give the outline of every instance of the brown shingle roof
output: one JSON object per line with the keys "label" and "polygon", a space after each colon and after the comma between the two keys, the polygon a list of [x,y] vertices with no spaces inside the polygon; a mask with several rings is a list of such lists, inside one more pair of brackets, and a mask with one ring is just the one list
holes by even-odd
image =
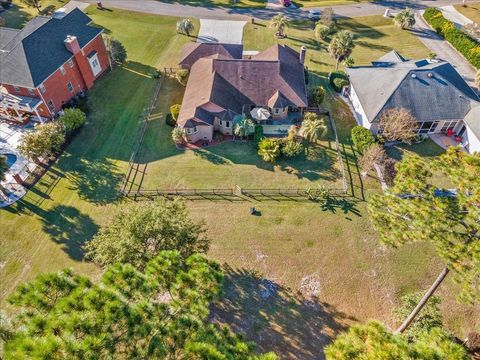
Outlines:
{"label": "brown shingle roof", "polygon": [[180,126],[191,120],[200,123],[212,124],[214,114],[198,110],[203,105],[210,102],[226,110],[241,114],[245,105],[267,106],[271,103],[279,103],[302,107],[307,106],[307,94],[304,76],[304,68],[299,59],[299,53],[286,46],[276,45],[249,59],[201,58],[193,64],[184,97],[178,121]]}
{"label": "brown shingle roof", "polygon": [[183,51],[181,59],[179,65],[186,68],[191,68],[192,65],[199,59],[207,57],[214,55],[219,55],[220,58],[238,59],[242,58],[243,49],[243,45],[233,44],[207,43],[188,43],[183,47]]}

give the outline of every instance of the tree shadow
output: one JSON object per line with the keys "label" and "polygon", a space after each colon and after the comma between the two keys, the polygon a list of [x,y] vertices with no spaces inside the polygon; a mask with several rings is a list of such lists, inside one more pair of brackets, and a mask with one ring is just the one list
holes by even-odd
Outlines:
{"label": "tree shadow", "polygon": [[64,154],[59,162],[58,166],[65,174],[72,185],[69,189],[76,191],[81,199],[92,203],[102,205],[115,202],[120,199],[120,194],[118,190],[122,177],[117,165],[111,160],[104,158],[93,159],[85,158],[78,158],[71,154]]}
{"label": "tree shadow", "polygon": [[339,27],[343,30],[347,30],[353,34],[357,38],[378,39],[383,37],[386,35],[381,31],[363,23],[357,21],[353,18],[343,18],[338,21]]}
{"label": "tree shadow", "polygon": [[31,15],[27,12],[23,10],[16,4],[12,3],[10,8],[6,10],[0,7],[0,16],[5,19],[5,27],[20,29],[31,19]]}
{"label": "tree shadow", "polygon": [[193,150],[194,154],[202,159],[207,161],[216,165],[223,165],[227,164],[227,161],[223,157],[213,153],[205,149],[197,149]]}
{"label": "tree shadow", "polygon": [[358,210],[357,205],[359,202],[358,200],[345,198],[337,198],[330,195],[321,205],[322,211],[330,212],[336,214],[339,210],[345,215],[352,214],[359,217],[362,217],[362,213]]}
{"label": "tree shadow", "polygon": [[82,247],[85,242],[91,239],[98,230],[98,226],[89,215],[82,213],[75,207],[63,205],[59,205],[44,213],[42,220],[44,232],[50,235],[53,241],[62,245],[62,248],[73,260],[80,261],[84,259],[84,255]]}
{"label": "tree shadow", "polygon": [[323,348],[328,345],[337,333],[345,330],[348,323],[355,320],[338,311],[332,306],[312,298],[303,297],[300,293],[294,294],[288,289],[270,280],[259,278],[258,274],[244,269],[234,269],[228,266],[224,267],[225,279],[223,289],[223,297],[211,307],[210,320],[215,323],[228,324],[234,332],[244,334],[248,340],[258,343],[258,350],[264,352],[273,351],[283,359],[324,359]]}

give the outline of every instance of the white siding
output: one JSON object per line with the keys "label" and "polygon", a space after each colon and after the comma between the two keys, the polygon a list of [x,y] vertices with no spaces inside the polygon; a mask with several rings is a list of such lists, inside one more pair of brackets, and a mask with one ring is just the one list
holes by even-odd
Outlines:
{"label": "white siding", "polygon": [[[352,105],[355,111],[355,117],[358,124],[368,129],[371,129],[372,125],[368,119],[368,118],[354,89],[352,85],[350,87],[350,99],[352,103]],[[371,130],[374,131],[374,129]]]}
{"label": "white siding", "polygon": [[469,153],[480,152],[480,138],[476,136],[471,128],[470,129],[468,125],[464,125],[466,126],[466,130],[462,138],[462,143],[465,148]]}

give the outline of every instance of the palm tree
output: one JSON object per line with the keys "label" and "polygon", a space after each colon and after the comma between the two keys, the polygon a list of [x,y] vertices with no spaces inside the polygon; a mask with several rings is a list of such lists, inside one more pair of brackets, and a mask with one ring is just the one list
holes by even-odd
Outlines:
{"label": "palm tree", "polygon": [[[6,156],[2,155],[0,155],[0,182],[5,180],[5,174],[8,169],[7,160]],[[8,196],[8,194],[5,190],[1,183],[0,184],[0,191],[6,195]]]}
{"label": "palm tree", "polygon": [[395,17],[394,20],[395,24],[401,28],[401,29],[410,28],[416,23],[414,12],[411,9],[407,8],[398,13]]}
{"label": "palm tree", "polygon": [[186,19],[181,20],[176,23],[176,29],[177,33],[179,33],[186,34],[188,37],[193,32],[195,28],[192,21],[190,19],[186,18]]}
{"label": "palm tree", "polygon": [[480,70],[478,70],[476,74],[475,80],[476,86],[480,88]]}
{"label": "palm tree", "polygon": [[253,133],[254,129],[254,124],[251,119],[248,118],[244,116],[242,116],[242,118],[235,121],[234,130],[234,134],[242,138],[246,137]]}
{"label": "palm tree", "polygon": [[348,58],[351,54],[354,47],[353,37],[351,33],[347,31],[340,31],[333,37],[328,47],[328,50],[331,56],[335,59],[336,63],[335,69],[338,70],[338,66],[340,62]]}
{"label": "palm tree", "polygon": [[270,27],[276,29],[276,35],[280,37],[284,37],[284,31],[285,27],[287,27],[289,22],[287,17],[285,15],[281,14],[277,14],[272,18],[270,23]]}
{"label": "palm tree", "polygon": [[261,156],[264,161],[269,162],[274,162],[280,153],[280,146],[278,142],[274,140],[266,138],[262,140],[261,140],[258,146],[259,146],[258,154]]}
{"label": "palm tree", "polygon": [[304,138],[306,138],[309,142],[314,143],[321,137],[327,133],[327,127],[323,119],[318,117],[315,113],[307,112],[309,113],[305,113],[303,122],[302,123],[301,132]]}
{"label": "palm tree", "polygon": [[180,144],[184,142],[185,140],[185,135],[183,131],[179,127],[175,127],[172,131],[172,139],[176,144]]}

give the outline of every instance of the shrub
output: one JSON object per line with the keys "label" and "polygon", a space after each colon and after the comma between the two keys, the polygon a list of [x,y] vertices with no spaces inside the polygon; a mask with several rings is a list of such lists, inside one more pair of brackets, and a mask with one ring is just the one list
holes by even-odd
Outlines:
{"label": "shrub", "polygon": [[119,41],[115,39],[109,39],[107,43],[111,59],[115,62],[122,63],[126,61],[127,57],[127,53],[126,49],[123,44]]}
{"label": "shrub", "polygon": [[382,135],[386,141],[401,141],[410,144],[417,139],[418,122],[408,109],[404,108],[392,108],[382,113],[380,117],[380,126],[382,129]]}
{"label": "shrub", "polygon": [[176,126],[176,122],[171,113],[167,113],[165,117],[166,124],[172,127]]}
{"label": "shrub", "polygon": [[178,117],[181,107],[181,105],[179,104],[175,104],[171,106],[170,107],[170,112],[172,117],[175,121],[179,118]]}
{"label": "shrub", "polygon": [[82,97],[80,97],[77,101],[74,107],[80,110],[86,115],[87,115],[90,113],[90,109],[88,104],[88,100],[86,96]]}
{"label": "shrub", "polygon": [[274,162],[280,154],[280,144],[278,140],[279,139],[274,139],[264,138],[259,142],[258,146],[259,148],[258,153],[262,158],[265,162]]}
{"label": "shrub", "polygon": [[189,70],[187,69],[180,69],[176,71],[176,77],[177,79],[180,83],[181,84],[185,86],[187,83],[189,74]]}
{"label": "shrub", "polygon": [[396,162],[393,158],[388,158],[384,163],[383,173],[384,179],[388,186],[393,186],[394,184],[394,180],[397,172],[396,171]]}
{"label": "shrub", "polygon": [[443,37],[455,48],[470,62],[478,69],[480,66],[480,43],[471,37],[455,27],[455,25],[444,17],[440,10],[433,8],[426,8],[424,15],[425,20]]}
{"label": "shrub", "polygon": [[367,129],[361,126],[355,126],[351,131],[351,135],[352,141],[355,146],[360,153],[362,153],[375,143],[375,139],[370,130]]}
{"label": "shrub", "polygon": [[255,125],[254,134],[254,141],[258,144],[264,137],[263,126],[258,124]]}
{"label": "shrub", "polygon": [[319,22],[318,22],[315,27],[314,34],[316,39],[326,41],[331,32],[330,26],[328,26]]}
{"label": "shrub", "polygon": [[303,152],[304,148],[302,144],[301,143],[294,140],[288,140],[283,142],[281,148],[281,152],[284,156],[289,157],[295,157],[299,155]]}
{"label": "shrub", "polygon": [[318,86],[316,87],[311,89],[310,92],[310,102],[315,105],[317,106],[321,105],[324,100],[326,92],[324,87],[322,86]]}
{"label": "shrub", "polygon": [[366,173],[375,169],[375,165],[383,166],[387,158],[385,151],[382,145],[378,144],[373,144],[365,150],[359,160],[359,164],[362,170]]}
{"label": "shrub", "polygon": [[68,136],[84,125],[86,121],[86,114],[79,109],[72,108],[64,110],[64,114],[59,118],[59,122],[64,128]]}
{"label": "shrub", "polygon": [[180,144],[184,143],[185,139],[185,135],[183,131],[179,127],[175,127],[172,131],[172,139],[176,144]]}
{"label": "shrub", "polygon": [[346,73],[341,71],[336,71],[329,74],[329,82],[336,92],[340,92],[344,86],[350,85],[349,84],[349,82],[348,77]]}
{"label": "shrub", "polygon": [[46,154],[54,153],[60,150],[65,140],[65,132],[63,126],[56,122],[48,122],[37,126],[34,131],[24,134],[20,140],[18,147],[19,152],[24,156],[31,158],[37,158]]}

